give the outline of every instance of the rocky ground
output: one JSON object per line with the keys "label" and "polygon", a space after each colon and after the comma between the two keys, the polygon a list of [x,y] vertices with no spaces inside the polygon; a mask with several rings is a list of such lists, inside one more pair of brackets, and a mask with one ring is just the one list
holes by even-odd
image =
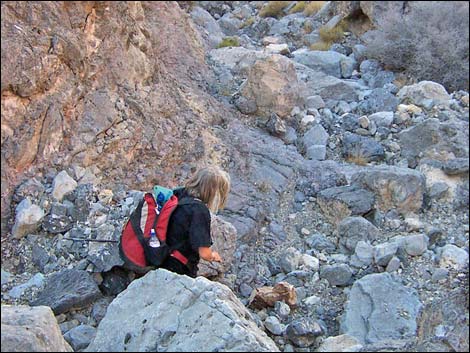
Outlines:
{"label": "rocky ground", "polygon": [[[398,74],[387,71],[376,62],[363,57],[359,36],[351,32],[327,52],[307,50],[318,38],[318,31],[335,17],[326,9],[311,17],[298,13],[275,18],[258,16],[263,2],[197,2],[195,7],[186,9],[200,32],[206,51],[206,58],[216,78],[208,90],[230,113],[211,126],[211,137],[217,141],[215,151],[232,177],[232,189],[227,209],[217,216],[213,234],[224,239],[225,267],[206,270],[206,275],[228,286],[249,311],[258,328],[270,337],[281,351],[468,351],[469,302],[468,255],[469,250],[468,177],[468,91],[448,92],[435,82],[406,86],[399,83]],[[118,240],[123,224],[142,194],[123,183],[109,186],[79,182],[84,172],[78,168],[66,168],[30,178],[16,189],[11,203],[16,209],[8,241],[2,240],[2,304],[51,305],[64,336],[75,351],[85,349],[94,337],[111,301],[140,276],[122,269],[116,243],[82,241],[78,239]],[[250,296],[255,288],[288,282],[296,289],[297,305],[293,308],[280,301],[273,307],[251,309]],[[237,36],[241,47],[216,48],[226,36]],[[227,350],[239,337],[235,334],[223,342]],[[263,350],[272,345],[253,345],[249,348]],[[264,342],[261,334],[256,333],[256,342]],[[306,25],[312,32],[301,32]]]}

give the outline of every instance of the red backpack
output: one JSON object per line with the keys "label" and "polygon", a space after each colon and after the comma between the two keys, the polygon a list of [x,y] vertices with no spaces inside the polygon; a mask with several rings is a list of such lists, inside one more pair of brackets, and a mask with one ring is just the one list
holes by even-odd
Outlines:
{"label": "red backpack", "polygon": [[[177,206],[196,202],[192,198],[186,197],[180,200],[175,195],[171,194],[168,199],[161,200],[160,195],[158,195],[159,202],[156,201],[152,193],[146,193],[130,216],[124,228],[120,238],[119,249],[121,257],[125,263],[125,266],[137,272],[150,270],[149,266],[159,267],[170,255],[186,265],[189,260],[176,249],[183,244],[177,244],[171,247],[166,243],[168,223],[173,212]],[[155,248],[150,246],[149,242],[151,229],[155,229],[157,237],[161,245]]]}

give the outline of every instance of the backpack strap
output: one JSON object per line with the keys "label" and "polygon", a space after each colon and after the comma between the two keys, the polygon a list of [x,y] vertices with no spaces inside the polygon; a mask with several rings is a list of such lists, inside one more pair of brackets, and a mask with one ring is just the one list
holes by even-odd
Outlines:
{"label": "backpack strap", "polygon": [[143,232],[142,232],[140,223],[143,205],[145,201],[145,198],[142,198],[139,202],[139,203],[135,210],[130,217],[130,221],[133,229],[137,237],[137,238],[144,249],[145,249],[145,241]]}

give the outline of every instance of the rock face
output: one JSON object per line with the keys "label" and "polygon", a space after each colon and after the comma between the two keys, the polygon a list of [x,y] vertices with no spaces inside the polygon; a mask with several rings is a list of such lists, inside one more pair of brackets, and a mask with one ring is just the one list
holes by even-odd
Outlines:
{"label": "rock face", "polygon": [[[20,2],[3,2],[1,8],[2,22],[1,27],[2,49],[1,73],[2,149],[2,195],[11,195],[12,190],[24,179],[26,169],[33,173],[47,170],[52,166],[79,166],[83,168],[97,168],[103,182],[112,183],[118,180],[127,180],[136,188],[148,188],[158,180],[163,183],[176,180],[173,164],[186,160],[195,163],[206,154],[203,140],[211,133],[201,134],[202,129],[218,120],[224,115],[224,107],[213,108],[219,104],[202,89],[211,79],[204,61],[204,50],[200,36],[192,22],[175,2],[135,2],[129,3],[107,2],[45,2],[31,4]],[[3,223],[9,215],[9,197],[4,199],[1,210]],[[80,179],[70,174],[79,184]],[[201,100],[209,105],[200,105]],[[100,173],[106,169],[106,176]]]}
{"label": "rock face", "polygon": [[95,338],[86,351],[149,351],[154,350],[181,351],[279,351],[274,342],[251,321],[251,315],[242,304],[226,286],[212,282],[202,277],[194,279],[176,274],[160,269],[149,273],[141,279],[136,280],[112,302],[98,328]]}
{"label": "rock face", "polygon": [[73,350],[67,342],[63,338],[58,324],[51,309],[46,306],[30,307],[23,305],[19,306],[1,305],[1,339],[2,351],[9,352],[73,352]]}
{"label": "rock face", "polygon": [[412,337],[416,334],[417,326],[417,316],[421,307],[421,304],[415,290],[408,288],[393,280],[391,276],[387,273],[368,275],[355,282],[351,290],[343,319],[341,323],[341,331],[358,339],[362,344],[366,344],[395,339],[402,339]]}

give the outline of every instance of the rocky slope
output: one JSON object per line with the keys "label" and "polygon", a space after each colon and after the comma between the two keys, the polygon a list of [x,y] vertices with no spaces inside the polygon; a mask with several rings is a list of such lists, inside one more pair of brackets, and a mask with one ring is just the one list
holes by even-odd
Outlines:
{"label": "rocky slope", "polygon": [[[214,350],[351,351],[468,351],[468,203],[469,177],[468,150],[469,92],[448,92],[436,82],[402,83],[398,73],[389,72],[365,56],[359,34],[378,23],[386,11],[402,11],[405,2],[397,2],[392,10],[377,2],[328,2],[314,15],[288,13],[294,1],[276,18],[259,16],[265,2],[200,2],[192,4],[182,2],[82,3],[40,2],[32,6],[11,2],[2,2],[2,196],[2,304],[18,304],[52,308],[66,340],[74,350],[93,350],[107,339],[114,348],[173,350],[211,346]],[[190,284],[186,278],[154,270],[142,278],[122,269],[116,243],[124,223],[144,190],[156,183],[175,187],[200,164],[215,163],[228,170],[233,180],[227,208],[212,220],[215,245],[225,260],[222,265],[203,264],[200,274],[220,283],[199,279]],[[255,308],[250,305],[254,289],[286,282],[295,288],[297,304],[291,307],[281,300],[271,307]],[[123,330],[118,342],[111,335],[134,308],[125,299],[139,297],[158,314],[154,321],[142,309],[142,331]],[[139,289],[151,285],[154,277],[166,285],[164,293],[180,292],[181,286],[194,288],[172,298],[171,305],[186,318],[182,323],[160,308],[166,299],[144,297]],[[351,31],[327,51],[310,50],[323,26],[334,26],[349,17]],[[242,46],[217,48],[226,36],[236,37]],[[219,315],[225,316],[216,329],[212,323]],[[199,320],[203,326],[183,324]]]}

